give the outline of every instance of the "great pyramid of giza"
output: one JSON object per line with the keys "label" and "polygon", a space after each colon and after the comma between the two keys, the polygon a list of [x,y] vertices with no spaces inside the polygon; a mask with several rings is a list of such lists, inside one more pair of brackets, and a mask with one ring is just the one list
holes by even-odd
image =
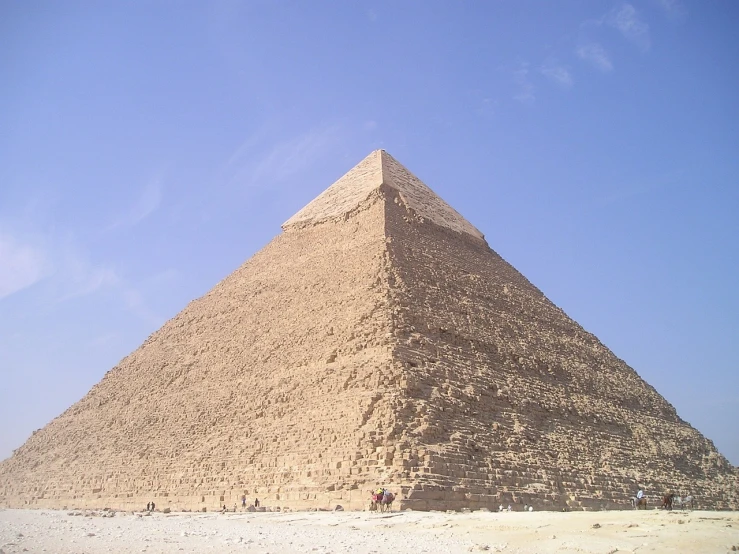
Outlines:
{"label": "great pyramid of giza", "polygon": [[739,508],[738,473],[706,438],[679,417],[674,408],[633,370],[562,311],[489,247],[481,233],[385,151],[375,151],[285,223],[281,234],[203,297],[195,300],[110,371],[79,401],[37,433],[0,465],[0,505],[11,507],[102,507],[140,509],[151,499],[161,508],[211,510],[258,496],[266,506],[296,509],[367,506],[368,490],[383,485],[398,493],[400,508],[426,509],[495,508],[500,504],[531,505],[539,509],[622,508],[640,486],[653,496],[668,490],[697,497],[702,508]]}

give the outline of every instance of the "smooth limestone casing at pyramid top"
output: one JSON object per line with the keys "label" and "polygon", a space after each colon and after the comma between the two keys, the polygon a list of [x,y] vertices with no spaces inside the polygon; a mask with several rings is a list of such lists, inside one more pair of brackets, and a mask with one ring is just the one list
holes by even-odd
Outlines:
{"label": "smooth limestone casing at pyramid top", "polygon": [[494,508],[500,504],[525,503],[543,509],[624,507],[638,486],[653,494],[669,490],[697,495],[703,508],[738,508],[737,472],[708,440],[677,416],[675,409],[629,367],[571,319],[488,246],[481,233],[384,151],[377,150],[284,224],[285,231],[202,298],[195,300],[104,376],[84,398],[39,431],[0,465],[0,504],[9,507],[141,508],[151,499],[160,508],[210,510],[239,503],[242,495],[260,498],[264,505],[294,509],[367,506],[368,490],[383,485],[397,492],[401,508],[427,509]]}

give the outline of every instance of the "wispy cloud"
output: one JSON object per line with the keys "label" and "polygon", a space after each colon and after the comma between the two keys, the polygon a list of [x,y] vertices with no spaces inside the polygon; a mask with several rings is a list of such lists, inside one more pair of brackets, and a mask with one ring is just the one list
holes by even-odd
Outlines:
{"label": "wispy cloud", "polygon": [[[151,324],[161,324],[161,319],[149,309],[142,294],[123,279],[112,267],[92,261],[86,251],[69,235],[65,237],[47,235],[41,242],[43,246],[28,240],[24,241],[20,240],[12,233],[2,232],[0,236],[0,300],[42,281],[44,285],[37,296],[43,306],[67,302],[107,291],[121,299],[125,308]],[[161,277],[166,279],[170,272],[164,272]]]}
{"label": "wispy cloud", "polygon": [[[230,157],[223,172],[229,175],[228,179],[231,184],[248,188],[273,188],[299,174],[324,157],[341,142],[342,130],[341,125],[326,125],[311,130],[298,136],[270,143],[262,131],[243,142]],[[265,149],[265,143],[270,145]]]}
{"label": "wispy cloud", "polygon": [[56,302],[66,302],[97,294],[108,294],[122,302],[123,307],[151,325],[161,325],[163,321],[148,305],[144,294],[139,290],[139,286],[146,287],[153,284],[166,285],[176,273],[171,269],[152,276],[137,285],[131,283],[113,268],[107,265],[93,262],[85,251],[68,238],[62,249],[63,253],[57,263],[57,269],[53,276]]}
{"label": "wispy cloud", "polygon": [[37,246],[22,242],[10,235],[0,233],[0,299],[31,286],[48,275],[51,269],[51,263],[45,250]]}
{"label": "wispy cloud", "polygon": [[579,47],[577,48],[576,53],[578,57],[590,63],[602,72],[609,72],[613,70],[613,65],[608,55],[601,45],[593,42]]}
{"label": "wispy cloud", "polygon": [[[109,261],[111,253],[106,250],[103,258],[95,254],[70,230],[38,220],[40,214],[45,214],[46,207],[35,201],[25,210],[16,209],[13,214],[0,220],[0,300],[36,284],[31,293],[29,309],[37,308],[43,310],[66,303],[71,303],[97,294],[108,295],[109,299],[119,302],[122,307],[151,323],[161,323],[161,319],[148,308],[144,295],[137,291],[141,287],[159,290],[169,285],[175,274],[173,270],[163,271],[146,280],[133,283],[125,279],[116,263]],[[152,181],[142,192],[135,206],[131,209],[125,222],[131,225],[146,217],[156,209],[161,199],[161,186],[159,181]]]}
{"label": "wispy cloud", "polygon": [[104,348],[117,341],[121,338],[120,333],[115,332],[111,332],[100,335],[91,340],[87,342],[87,348]]}
{"label": "wispy cloud", "polygon": [[674,18],[681,18],[687,14],[687,10],[684,5],[680,0],[655,0],[656,2],[669,17]]}
{"label": "wispy cloud", "polygon": [[605,18],[605,22],[610,26],[616,29],[621,33],[623,37],[637,46],[644,51],[650,49],[651,43],[648,24],[642,20],[634,7],[630,4],[626,3],[611,11]]}
{"label": "wispy cloud", "polygon": [[680,2],[677,0],[656,0],[657,4],[665,10],[665,11],[670,12],[677,11],[682,9]]}
{"label": "wispy cloud", "polygon": [[558,85],[568,89],[573,86],[574,82],[573,78],[567,67],[551,61],[546,63],[540,68],[540,72]]}
{"label": "wispy cloud", "polygon": [[150,305],[146,298],[165,288],[171,288],[177,286],[180,274],[176,269],[170,268],[149,276],[143,280],[139,281],[135,287],[122,280],[118,287],[124,300],[126,309],[151,325],[157,327],[161,326],[165,321]]}
{"label": "wispy cloud", "polygon": [[534,87],[530,77],[529,63],[522,63],[517,69],[513,71],[513,80],[517,87],[517,91],[513,96],[514,99],[525,103],[533,102],[535,100]]}
{"label": "wispy cloud", "polygon": [[68,236],[63,239],[55,248],[56,252],[55,269],[53,277],[54,285],[58,302],[63,302],[75,298],[91,295],[101,290],[118,285],[121,281],[115,270],[102,264],[96,264],[91,261],[88,255],[76,242],[73,238]]}
{"label": "wispy cloud", "polygon": [[133,206],[122,216],[106,229],[110,230],[121,227],[130,227],[136,225],[146,218],[159,208],[162,200],[162,184],[160,178],[154,178],[145,185]]}
{"label": "wispy cloud", "polygon": [[122,292],[126,307],[130,311],[151,325],[156,326],[161,326],[163,322],[161,317],[154,312],[148,305],[145,300],[144,295],[137,289],[130,287],[123,287]]}
{"label": "wispy cloud", "polygon": [[155,179],[146,185],[136,204],[130,212],[130,220],[132,224],[136,224],[143,220],[160,207],[162,196],[162,185],[160,179]]}
{"label": "wispy cloud", "polygon": [[311,131],[299,137],[276,144],[271,150],[259,163],[256,167],[253,174],[253,181],[257,182],[261,180],[282,180],[299,173],[313,162],[325,152],[336,138],[338,130],[336,127],[326,127]]}
{"label": "wispy cloud", "polygon": [[59,298],[60,302],[74,298],[87,296],[97,292],[102,289],[112,287],[120,283],[120,279],[117,273],[113,269],[106,267],[89,267],[84,272],[78,273],[72,280],[66,281],[69,289],[64,295]]}
{"label": "wispy cloud", "polygon": [[476,109],[476,113],[481,116],[485,118],[489,118],[495,115],[496,110],[498,103],[494,98],[485,97],[480,100],[478,105]]}
{"label": "wispy cloud", "polygon": [[[497,99],[491,96],[489,91],[478,88],[470,88],[467,92],[468,109],[473,113],[485,119],[489,119],[495,116],[499,103]],[[505,71],[509,73],[510,68]]]}
{"label": "wispy cloud", "polygon": [[[601,71],[606,72],[612,71],[614,67],[610,57],[598,41],[605,26],[616,30],[624,39],[636,46],[643,52],[649,51],[651,44],[649,26],[642,18],[634,6],[629,3],[623,3],[598,18],[583,21],[580,25],[580,45],[575,51],[579,58],[588,62]],[[664,4],[663,9],[668,9],[668,6],[675,5],[677,0],[653,0]]]}

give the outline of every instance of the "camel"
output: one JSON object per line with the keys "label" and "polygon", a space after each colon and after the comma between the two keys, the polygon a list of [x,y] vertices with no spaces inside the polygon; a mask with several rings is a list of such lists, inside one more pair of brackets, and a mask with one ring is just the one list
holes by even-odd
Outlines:
{"label": "camel", "polygon": [[662,509],[671,510],[673,509],[673,503],[675,496],[675,494],[671,493],[664,495],[662,499],[662,503],[661,507]]}
{"label": "camel", "polygon": [[391,506],[396,496],[392,493],[384,494],[379,494],[373,493],[369,508],[370,511],[379,511],[383,512],[391,510]]}
{"label": "camel", "polygon": [[388,493],[382,497],[380,504],[380,508],[382,512],[391,511],[392,504],[396,496],[392,493]]}

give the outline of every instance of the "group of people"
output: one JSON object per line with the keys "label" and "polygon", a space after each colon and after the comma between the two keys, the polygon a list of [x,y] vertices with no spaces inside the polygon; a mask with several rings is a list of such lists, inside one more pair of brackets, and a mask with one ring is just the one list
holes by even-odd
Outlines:
{"label": "group of people", "polygon": [[[661,503],[660,508],[668,510],[673,510],[673,503],[675,503],[681,508],[694,508],[694,498],[691,494],[684,497],[679,496],[669,491],[661,497]],[[647,503],[645,494],[643,490],[640,488],[636,495],[632,500],[634,507],[646,509],[646,505]]]}
{"label": "group of people", "polygon": [[[389,490],[383,487],[381,487],[372,492],[372,498],[374,502],[381,503],[384,501],[387,505],[389,498],[395,496]],[[636,500],[636,505],[640,504],[641,500],[645,498],[643,489],[639,489],[635,496]],[[146,503],[146,512],[153,512],[156,506],[153,502]],[[507,511],[502,504],[498,507],[498,512],[511,511],[511,506],[509,503]],[[245,494],[241,496],[241,507],[246,509],[246,496]],[[254,507],[259,509],[259,498],[254,498]],[[525,506],[523,511],[532,511],[534,507]],[[227,511],[225,503],[223,506],[223,512]],[[694,499],[691,495],[687,497],[691,501]],[[672,498],[670,498],[670,506],[668,507],[672,508]],[[234,504],[234,512],[236,511],[236,507]],[[667,495],[671,497],[675,495]]]}
{"label": "group of people", "polygon": [[[241,499],[242,509],[246,509],[247,502],[246,495],[242,495]],[[258,498],[255,498],[253,505],[256,509],[260,506],[260,502]],[[221,512],[224,513],[229,511],[226,505],[224,504],[221,509]],[[237,512],[237,505],[238,504],[234,503],[233,512]]]}
{"label": "group of people", "polygon": [[[242,509],[246,509],[247,498],[246,500],[246,495],[242,495],[241,500],[242,505]],[[253,505],[256,509],[260,506],[260,502],[258,498],[255,498]]]}
{"label": "group of people", "polygon": [[[502,503],[498,508],[499,513],[500,512],[509,512],[513,511],[513,508],[511,504],[508,505],[506,509]],[[533,506],[531,505],[525,504],[523,507],[523,511],[526,512],[532,512],[533,510]]]}

